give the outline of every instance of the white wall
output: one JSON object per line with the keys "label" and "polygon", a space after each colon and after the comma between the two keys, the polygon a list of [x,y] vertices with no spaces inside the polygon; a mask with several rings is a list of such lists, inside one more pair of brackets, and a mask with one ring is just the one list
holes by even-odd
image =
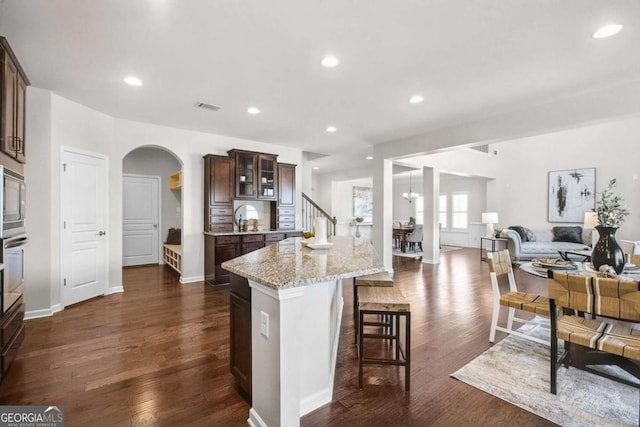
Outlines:
{"label": "white wall", "polygon": [[[113,290],[122,287],[122,159],[130,152],[142,146],[158,146],[172,152],[183,166],[183,266],[182,280],[186,282],[202,280],[204,267],[203,234],[203,154],[225,154],[233,148],[279,154],[278,161],[300,165],[303,155],[299,149],[222,136],[116,119],[38,88],[28,87],[27,129],[30,134],[26,174],[29,184],[30,202],[27,219],[33,247],[25,265],[28,280],[26,296],[28,311],[45,313],[60,304],[59,252],[60,244],[59,162],[60,148],[64,146],[108,155],[109,201],[108,245],[109,267],[108,287]],[[302,172],[300,166],[296,170],[296,182],[301,185]],[[301,203],[299,188],[297,194],[297,206]],[[300,217],[296,214],[296,223],[300,224]]]}
{"label": "white wall", "polygon": [[25,166],[25,176],[27,188],[26,199],[28,208],[26,212],[26,228],[29,238],[29,243],[25,249],[25,302],[27,311],[34,311],[38,309],[49,309],[54,296],[58,291],[57,287],[54,292],[51,285],[59,267],[49,262],[43,262],[59,251],[59,242],[55,237],[58,229],[54,225],[52,214],[53,186],[52,176],[57,169],[53,165],[53,147],[51,141],[51,92],[29,87],[27,91],[26,108],[27,122],[25,139],[27,144],[28,156]]}
{"label": "white wall", "polygon": [[500,222],[497,228],[503,228],[512,225],[522,225],[534,229],[547,229],[560,224],[548,222],[548,171],[596,167],[596,181],[597,193],[603,190],[611,178],[616,178],[618,183],[616,192],[623,198],[632,212],[618,232],[618,239],[640,240],[640,234],[640,143],[640,115],[604,123],[496,144],[500,163],[498,175],[496,194]]}

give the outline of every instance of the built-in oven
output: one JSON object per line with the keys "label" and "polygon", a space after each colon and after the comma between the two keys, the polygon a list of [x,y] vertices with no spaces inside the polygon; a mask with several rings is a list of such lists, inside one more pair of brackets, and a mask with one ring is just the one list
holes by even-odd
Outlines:
{"label": "built-in oven", "polygon": [[3,239],[3,260],[4,268],[3,275],[2,312],[5,313],[20,297],[24,292],[24,250],[28,240],[26,235],[22,234],[11,238]]}
{"label": "built-in oven", "polygon": [[2,219],[2,232],[1,234],[3,238],[19,235],[25,233],[26,197],[26,186],[23,176],[5,167],[0,166],[2,173],[2,186],[0,186],[1,196],[3,204]]}

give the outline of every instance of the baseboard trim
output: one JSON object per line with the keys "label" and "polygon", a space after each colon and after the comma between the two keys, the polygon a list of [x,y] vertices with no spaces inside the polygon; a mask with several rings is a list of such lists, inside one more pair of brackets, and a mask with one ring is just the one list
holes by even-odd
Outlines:
{"label": "baseboard trim", "polygon": [[123,286],[119,286],[115,287],[109,287],[106,292],[105,295],[109,295],[117,293],[123,293],[124,291],[124,290]]}
{"label": "baseboard trim", "polygon": [[181,276],[180,280],[179,280],[181,284],[187,284],[199,282],[204,282],[204,275],[200,275],[202,276],[183,277]]}
{"label": "baseboard trim", "polygon": [[55,305],[47,309],[33,310],[25,312],[25,320],[36,319],[38,318],[49,317],[58,312],[62,311],[63,309],[60,304],[55,304]]}
{"label": "baseboard trim", "polygon": [[440,262],[440,260],[427,259],[423,257],[422,262],[422,263],[429,264],[439,264]]}
{"label": "baseboard trim", "polygon": [[267,425],[253,408],[251,408],[249,414],[249,419],[247,420],[248,424],[252,427],[268,427]]}

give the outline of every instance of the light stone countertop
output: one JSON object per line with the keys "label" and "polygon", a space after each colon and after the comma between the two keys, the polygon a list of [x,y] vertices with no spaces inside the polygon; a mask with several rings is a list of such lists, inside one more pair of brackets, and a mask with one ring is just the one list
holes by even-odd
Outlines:
{"label": "light stone countertop", "polygon": [[332,236],[327,240],[333,243],[333,247],[329,249],[313,249],[303,246],[301,238],[290,238],[223,263],[221,267],[238,275],[276,290],[312,285],[319,282],[349,278],[379,272],[384,270],[382,262],[368,239],[361,239],[343,236]]}

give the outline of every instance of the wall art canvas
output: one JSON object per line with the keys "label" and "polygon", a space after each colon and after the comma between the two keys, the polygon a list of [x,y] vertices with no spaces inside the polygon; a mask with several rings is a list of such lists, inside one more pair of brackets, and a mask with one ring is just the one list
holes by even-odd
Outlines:
{"label": "wall art canvas", "polygon": [[595,207],[595,168],[587,168],[585,169],[575,169],[549,172],[549,190],[548,194],[549,222],[568,222],[583,223],[584,219],[584,213],[592,211]]}
{"label": "wall art canvas", "polygon": [[354,217],[371,218],[373,213],[373,192],[371,187],[359,187],[353,186],[353,213]]}

